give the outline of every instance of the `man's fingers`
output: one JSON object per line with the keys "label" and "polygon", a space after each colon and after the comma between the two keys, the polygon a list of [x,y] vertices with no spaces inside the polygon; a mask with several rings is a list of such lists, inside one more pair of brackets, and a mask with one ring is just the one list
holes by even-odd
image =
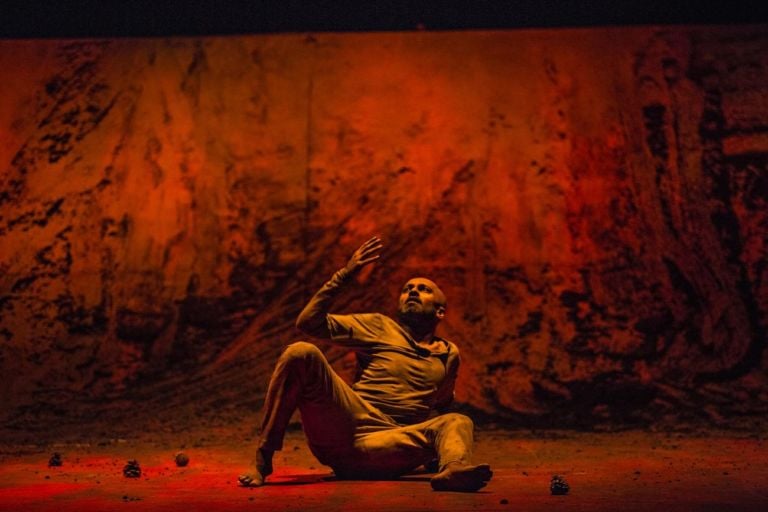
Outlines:
{"label": "man's fingers", "polygon": [[360,248],[361,249],[365,249],[375,244],[381,244],[381,241],[379,237],[373,237],[364,243]]}
{"label": "man's fingers", "polygon": [[382,244],[378,244],[367,248],[361,251],[361,255],[365,255],[364,256],[377,252],[381,250],[383,246]]}
{"label": "man's fingers", "polygon": [[380,258],[380,255],[376,255],[369,258],[363,259],[358,262],[362,265],[365,265],[374,261]]}
{"label": "man's fingers", "polygon": [[377,235],[368,240],[357,249],[350,259],[347,268],[354,272],[362,266],[366,265],[380,258],[379,254],[383,247],[381,240]]}
{"label": "man's fingers", "polygon": [[377,258],[380,256],[379,251],[375,251],[373,252],[367,253],[360,255],[358,261],[362,262],[368,260],[372,258]]}
{"label": "man's fingers", "polygon": [[362,257],[366,257],[372,254],[379,252],[383,247],[382,243],[378,243],[378,244],[366,247],[361,247],[357,252],[358,256]]}

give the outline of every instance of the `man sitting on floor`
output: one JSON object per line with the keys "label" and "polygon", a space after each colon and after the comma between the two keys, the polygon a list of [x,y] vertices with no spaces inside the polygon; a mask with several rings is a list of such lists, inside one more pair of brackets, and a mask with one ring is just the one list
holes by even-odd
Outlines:
{"label": "man sitting on floor", "polygon": [[473,422],[463,414],[443,413],[452,402],[459,363],[459,352],[454,344],[435,335],[435,329],[446,312],[446,298],[434,282],[420,277],[409,280],[402,289],[396,320],[377,313],[344,315],[328,314],[333,299],[363,267],[377,260],[383,245],[375,236],[353,254],[345,268],[338,271],[311,299],[297,319],[296,327],[310,336],[326,339],[355,351],[359,368],[352,388],[332,370],[322,353],[313,343],[299,342],[289,345],[278,360],[265,398],[264,415],[254,467],[238,478],[242,486],[260,486],[272,472],[273,452],[281,449],[286,428],[293,412],[298,407],[310,449],[320,462],[331,467],[338,477],[348,479],[391,479],[407,473],[437,457],[439,471],[431,480],[432,489],[443,491],[476,491],[485,486],[493,475],[488,464],[472,465],[470,461],[473,439]]}

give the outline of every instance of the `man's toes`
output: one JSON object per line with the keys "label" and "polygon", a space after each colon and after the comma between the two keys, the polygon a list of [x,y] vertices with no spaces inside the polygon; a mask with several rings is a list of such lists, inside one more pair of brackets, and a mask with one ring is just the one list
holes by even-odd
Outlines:
{"label": "man's toes", "polygon": [[256,487],[260,486],[264,484],[263,478],[258,478],[247,474],[245,475],[239,475],[238,480],[241,486],[246,487]]}
{"label": "man's toes", "polygon": [[435,476],[431,481],[433,489],[441,491],[450,491],[473,492],[485,487],[492,476],[492,472],[488,463],[475,466],[455,466],[447,468],[442,472]]}
{"label": "man's toes", "polygon": [[475,467],[475,472],[484,480],[489,480],[493,477],[493,472],[488,464],[482,464]]}

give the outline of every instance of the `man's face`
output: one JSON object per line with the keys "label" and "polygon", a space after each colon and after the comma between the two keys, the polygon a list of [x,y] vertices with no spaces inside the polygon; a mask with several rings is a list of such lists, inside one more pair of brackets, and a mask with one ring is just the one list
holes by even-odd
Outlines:
{"label": "man's face", "polygon": [[409,280],[404,286],[400,293],[398,312],[401,315],[415,315],[435,318],[440,320],[444,317],[446,300],[443,293],[436,284],[429,279],[418,277]]}

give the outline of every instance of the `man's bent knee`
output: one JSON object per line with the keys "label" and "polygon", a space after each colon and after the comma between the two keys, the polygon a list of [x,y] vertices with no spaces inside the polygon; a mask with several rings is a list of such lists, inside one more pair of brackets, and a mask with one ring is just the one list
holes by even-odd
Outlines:
{"label": "man's bent knee", "polygon": [[474,424],[472,420],[467,416],[463,414],[457,413],[447,413],[439,417],[447,424],[450,424],[462,426],[472,429],[474,428]]}
{"label": "man's bent knee", "polygon": [[304,360],[319,357],[324,357],[321,350],[318,347],[311,343],[300,341],[288,345],[281,356],[281,359],[288,360],[299,359]]}

